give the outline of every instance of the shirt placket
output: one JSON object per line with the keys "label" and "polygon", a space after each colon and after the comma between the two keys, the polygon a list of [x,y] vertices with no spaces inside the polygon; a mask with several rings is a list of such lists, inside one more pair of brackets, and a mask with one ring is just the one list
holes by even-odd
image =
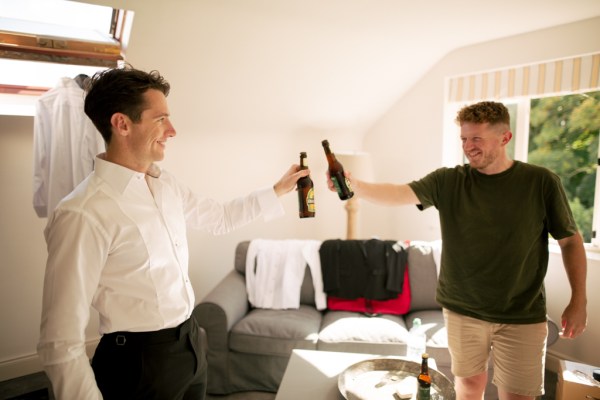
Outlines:
{"label": "shirt placket", "polygon": [[170,221],[179,217],[176,215],[172,216],[168,215],[172,212],[173,205],[165,197],[165,192],[159,179],[153,178],[146,176],[149,189],[152,194],[158,211],[161,217],[163,226],[164,226],[170,239],[171,246],[176,257],[178,266],[180,270],[180,274],[185,292],[188,308],[187,315],[190,316],[192,311],[194,300],[195,299],[192,286],[189,277],[187,262],[187,247],[185,244],[185,231],[169,224]]}

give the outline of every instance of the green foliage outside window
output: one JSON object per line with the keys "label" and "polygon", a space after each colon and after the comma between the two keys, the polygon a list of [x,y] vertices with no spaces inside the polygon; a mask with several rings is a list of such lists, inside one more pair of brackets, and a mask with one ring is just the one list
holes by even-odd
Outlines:
{"label": "green foliage outside window", "polygon": [[565,188],[576,222],[586,242],[591,242],[595,186],[598,158],[600,123],[600,92],[537,99],[531,100],[528,162],[546,167],[559,175]]}

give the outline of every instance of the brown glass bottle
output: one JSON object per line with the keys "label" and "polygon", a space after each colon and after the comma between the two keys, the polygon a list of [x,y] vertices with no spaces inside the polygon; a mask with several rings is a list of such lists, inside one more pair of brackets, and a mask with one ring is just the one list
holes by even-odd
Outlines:
{"label": "brown glass bottle", "polygon": [[431,396],[430,394],[431,386],[431,376],[429,375],[428,364],[428,357],[429,357],[427,353],[423,353],[420,373],[417,378],[418,384],[416,400],[430,400]]}
{"label": "brown glass bottle", "polygon": [[[313,182],[309,175],[301,178],[297,182],[297,188],[299,204],[299,218],[315,217],[314,189]],[[308,169],[306,152],[300,152],[300,169]]]}
{"label": "brown glass bottle", "polygon": [[354,193],[348,180],[345,176],[343,167],[341,163],[337,160],[335,156],[331,151],[327,140],[323,140],[322,143],[327,158],[329,174],[332,181],[341,200],[347,200],[353,197]]}

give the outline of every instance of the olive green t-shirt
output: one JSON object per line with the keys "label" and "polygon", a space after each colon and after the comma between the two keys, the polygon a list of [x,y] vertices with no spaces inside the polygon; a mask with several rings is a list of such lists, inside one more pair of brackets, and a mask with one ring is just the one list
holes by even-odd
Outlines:
{"label": "olive green t-shirt", "polygon": [[437,296],[438,303],[451,311],[495,323],[533,323],[546,321],[544,282],[548,261],[548,233],[558,240],[575,234],[577,230],[563,187],[558,176],[545,168],[515,161],[509,169],[499,174],[485,175],[467,165],[450,168],[441,168],[416,181],[409,184],[419,199],[421,210],[433,206],[439,210],[442,238],[442,254]]}

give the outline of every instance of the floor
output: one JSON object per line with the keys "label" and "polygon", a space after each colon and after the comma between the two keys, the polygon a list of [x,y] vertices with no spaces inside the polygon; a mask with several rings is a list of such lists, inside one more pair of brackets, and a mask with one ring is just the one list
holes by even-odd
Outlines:
{"label": "floor", "polygon": [[41,372],[33,374],[9,380],[0,382],[0,400],[54,400],[54,396],[49,392],[49,382],[44,372]]}
{"label": "floor", "polygon": [[[1,382],[0,383],[0,400],[54,400],[54,397],[49,389],[50,384],[44,372],[37,373]],[[259,392],[244,392],[223,396],[214,396],[208,395],[206,400],[275,400],[275,393]]]}
{"label": "floor", "polygon": [[[46,376],[42,371],[31,375],[0,382],[0,400],[54,400],[52,393],[48,390],[49,382]],[[214,396],[208,395],[206,400],[274,400],[276,394],[261,392],[243,392],[224,396]],[[545,388],[546,394],[540,399],[545,400],[555,400],[555,393],[557,377],[556,373],[546,370],[546,377]]]}

